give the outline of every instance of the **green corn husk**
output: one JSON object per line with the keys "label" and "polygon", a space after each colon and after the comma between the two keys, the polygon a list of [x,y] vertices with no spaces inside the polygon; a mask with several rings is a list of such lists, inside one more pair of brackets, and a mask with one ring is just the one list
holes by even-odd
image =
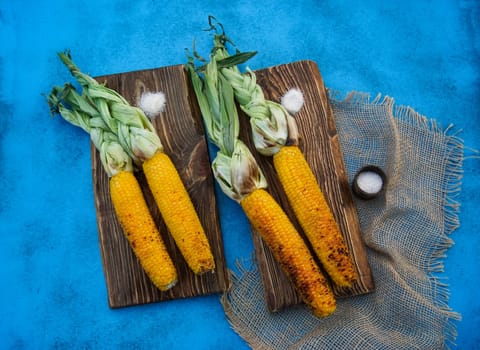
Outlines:
{"label": "green corn husk", "polygon": [[82,95],[70,96],[67,103],[72,105],[75,109],[92,118],[97,117],[101,118],[110,131],[118,136],[118,141],[137,166],[139,166],[146,160],[152,157],[156,152],[163,151],[163,146],[151,122],[141,109],[130,105],[126,99],[114,90],[108,88],[91,77],[81,72],[73,62],[68,51],[64,53],[58,53],[59,57],[82,88]]}
{"label": "green corn husk", "polygon": [[[257,189],[267,187],[267,182],[256,161],[249,149],[239,138],[239,121],[232,87],[218,72],[218,63],[221,58],[213,51],[207,64],[196,69],[194,57],[190,57],[186,66],[197,98],[208,137],[219,149],[212,163],[213,173],[222,191],[233,200],[239,202],[247,195]],[[206,61],[194,53],[202,62]],[[238,57],[231,59],[235,61]]]}
{"label": "green corn husk", "polygon": [[[280,103],[265,99],[262,89],[256,82],[256,76],[254,72],[247,68],[247,73],[243,74],[240,71],[235,60],[230,60],[234,62],[229,65],[222,65],[222,67],[217,67],[220,75],[230,83],[234,91],[235,97],[241,108],[249,117],[252,130],[252,137],[256,148],[261,154],[269,156],[273,155],[278,152],[281,147],[287,145],[293,145],[298,143],[298,131],[296,123],[294,119]],[[226,48],[226,43],[233,43],[226,37],[222,26],[222,33],[214,35],[212,52],[213,50],[219,59],[225,62],[235,56],[230,56]],[[216,30],[216,26],[211,23],[210,30]],[[236,56],[242,54],[237,51]]]}
{"label": "green corn husk", "polygon": [[83,109],[89,109],[93,114],[95,110],[86,99],[78,94],[73,86],[66,83],[64,87],[54,87],[47,98],[52,114],[59,114],[68,122],[81,128],[88,133],[89,133],[92,141],[99,152],[102,164],[106,172],[109,177],[113,176],[122,171],[133,171],[132,160],[120,144],[116,135],[112,133],[98,113],[94,117],[82,111],[79,107],[81,104]]}

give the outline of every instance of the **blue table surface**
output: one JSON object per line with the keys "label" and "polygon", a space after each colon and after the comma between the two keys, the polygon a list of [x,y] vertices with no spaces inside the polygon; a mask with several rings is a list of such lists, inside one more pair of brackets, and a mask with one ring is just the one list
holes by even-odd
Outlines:
{"label": "blue table surface", "polygon": [[[54,85],[72,80],[55,53],[69,47],[77,64],[86,72],[94,76],[186,63],[184,48],[191,48],[194,37],[201,52],[206,53],[210,46],[210,38],[204,31],[208,15],[213,14],[223,23],[228,34],[242,51],[259,50],[249,64],[253,70],[304,59],[317,62],[327,86],[344,94],[354,90],[394,97],[396,104],[411,106],[420,113],[436,120],[445,128],[452,123],[466,144],[462,190],[457,199],[461,204],[459,216],[461,226],[451,236],[455,243],[444,258],[445,272],[440,275],[450,287],[450,308],[462,314],[462,320],[456,323],[458,349],[480,349],[479,253],[478,206],[480,198],[480,162],[472,149],[480,149],[480,3],[474,0],[452,1],[374,1],[233,1],[227,4],[214,1],[99,0],[51,1],[0,0],[0,233],[0,296],[0,349],[155,348],[162,349],[247,349],[247,345],[229,326],[217,295],[206,296],[115,310],[109,309],[99,247],[91,177],[89,139],[80,129],[72,127],[59,118],[51,119],[43,94]],[[247,222],[236,204],[220,193],[218,197],[227,263],[233,271],[237,259],[250,258],[253,247]]]}

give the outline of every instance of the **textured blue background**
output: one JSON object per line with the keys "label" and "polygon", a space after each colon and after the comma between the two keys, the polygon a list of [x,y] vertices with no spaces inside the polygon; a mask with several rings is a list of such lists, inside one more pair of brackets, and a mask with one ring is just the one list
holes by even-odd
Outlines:
{"label": "textured blue background", "polygon": [[[225,5],[215,1],[95,0],[42,1],[0,0],[0,348],[13,349],[81,348],[238,349],[247,348],[242,339],[231,330],[226,320],[217,295],[116,310],[108,308],[97,234],[90,165],[89,140],[86,134],[59,119],[52,119],[42,95],[55,85],[71,79],[55,53],[69,47],[77,64],[90,75],[102,75],[185,63],[184,49],[191,46],[194,37],[198,38],[198,47],[204,50],[211,44],[203,30],[207,25],[207,16],[213,13],[222,23],[241,50],[260,50],[249,65],[254,69],[305,59],[316,60],[328,87],[343,93],[358,90],[375,95],[379,92],[394,97],[397,104],[409,105],[424,115],[436,119],[445,127],[453,123],[468,147],[479,149],[480,122],[480,7],[478,1],[353,1],[233,1]],[[462,204],[460,216],[461,227],[451,235],[456,244],[447,252],[444,276],[451,289],[450,307],[462,314],[463,320],[458,323],[458,349],[479,349],[480,302],[478,298],[480,238],[478,232],[480,161],[472,158],[465,160],[463,189],[458,199]],[[233,269],[236,259],[251,257],[252,245],[248,226],[239,208],[221,195],[219,200],[228,266]]]}

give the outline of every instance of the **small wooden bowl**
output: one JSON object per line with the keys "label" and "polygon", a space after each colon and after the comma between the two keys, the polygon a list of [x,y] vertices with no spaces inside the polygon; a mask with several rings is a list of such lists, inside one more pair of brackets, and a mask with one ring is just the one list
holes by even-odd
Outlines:
{"label": "small wooden bowl", "polygon": [[[352,189],[354,194],[359,197],[363,199],[368,200],[375,198],[383,192],[386,186],[387,179],[385,174],[383,170],[379,167],[372,165],[366,165],[360,169],[356,174],[353,180],[352,185]],[[361,188],[358,181],[360,176],[367,173],[373,173],[379,176],[382,182],[380,187],[377,191],[371,192]]]}

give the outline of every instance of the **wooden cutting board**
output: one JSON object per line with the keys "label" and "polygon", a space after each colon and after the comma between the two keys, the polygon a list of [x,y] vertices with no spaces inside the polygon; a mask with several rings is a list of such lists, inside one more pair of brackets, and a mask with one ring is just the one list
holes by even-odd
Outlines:
{"label": "wooden cutting board", "polygon": [[[166,94],[167,102],[166,110],[154,123],[167,153],[171,156],[191,196],[212,245],[217,264],[216,273],[197,277],[190,272],[170,237],[149,192],[142,174],[137,174],[152,212],[179,272],[179,284],[167,292],[160,292],[149,281],[132,252],[115,217],[108,190],[108,180],[100,162],[98,152],[92,146],[93,182],[101,251],[108,292],[109,305],[113,308],[221,292],[227,290],[230,284],[224,254],[221,233],[206,139],[197,102],[186,72],[182,65],[105,76],[96,78],[124,96],[130,103],[135,104],[144,91],[162,91]],[[355,206],[352,198],[332,113],[322,78],[316,64],[310,61],[300,61],[256,71],[259,85],[263,88],[266,97],[277,101],[289,88],[296,87],[304,93],[305,105],[296,116],[301,138],[300,145],[332,209],[354,258],[356,268],[360,278],[351,289],[335,289],[336,296],[342,297],[368,293],[375,289],[360,230]],[[265,292],[266,305],[273,312],[298,303],[300,299],[257,233],[252,231],[253,242]],[[269,191],[281,204],[296,226],[301,231],[274,172],[272,160],[257,154],[252,145],[247,118],[239,111],[241,122],[241,136],[254,153],[269,182]]]}

